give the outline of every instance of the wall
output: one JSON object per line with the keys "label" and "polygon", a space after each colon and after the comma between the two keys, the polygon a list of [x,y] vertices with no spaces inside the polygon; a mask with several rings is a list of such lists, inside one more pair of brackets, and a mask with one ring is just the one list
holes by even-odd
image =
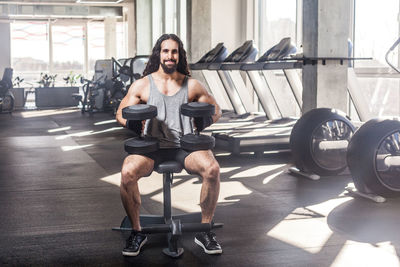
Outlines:
{"label": "wall", "polygon": [[0,34],[1,38],[0,47],[0,79],[1,79],[5,68],[11,66],[11,56],[10,37],[11,39],[10,32],[10,23],[6,22],[0,22]]}
{"label": "wall", "polygon": [[136,0],[136,34],[137,38],[136,42],[137,55],[147,55],[151,54],[152,46],[152,29],[151,6],[151,1],[147,0]]}
{"label": "wall", "polygon": [[223,41],[228,51],[229,54],[238,47],[245,41],[246,37],[244,31],[246,27],[246,13],[245,5],[246,1],[240,0],[213,0],[211,10],[211,18],[212,28],[211,35],[212,43],[211,41],[213,47],[219,43]]}
{"label": "wall", "polygon": [[124,20],[127,24],[125,28],[126,30],[126,36],[125,40],[127,43],[127,57],[134,57],[136,54],[136,26],[135,19],[136,21],[135,7],[135,3],[133,2],[129,2],[124,4],[123,12]]}
{"label": "wall", "polygon": [[248,39],[254,39],[254,30],[252,26],[246,26],[247,19],[252,20],[252,18],[248,18],[249,8],[252,8],[252,1],[246,0],[191,0],[192,12],[191,23],[189,32],[191,41],[189,54],[191,62],[195,62],[201,58],[205,53],[222,41],[230,53],[242,44]]}

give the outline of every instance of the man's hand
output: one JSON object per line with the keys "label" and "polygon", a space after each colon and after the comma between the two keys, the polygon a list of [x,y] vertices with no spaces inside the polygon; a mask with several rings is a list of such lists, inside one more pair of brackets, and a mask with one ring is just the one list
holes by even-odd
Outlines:
{"label": "man's hand", "polygon": [[209,117],[195,117],[194,119],[194,123],[198,132],[200,132],[209,126],[213,123],[213,120],[211,116],[207,116]]}
{"label": "man's hand", "polygon": [[127,120],[126,123],[125,127],[131,130],[139,136],[140,136],[144,125],[143,121],[137,120]]}

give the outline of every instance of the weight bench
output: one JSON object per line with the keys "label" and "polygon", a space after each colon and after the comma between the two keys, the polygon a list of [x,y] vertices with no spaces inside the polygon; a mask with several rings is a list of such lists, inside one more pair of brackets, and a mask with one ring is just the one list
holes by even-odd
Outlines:
{"label": "weight bench", "polygon": [[[190,213],[177,215],[172,215],[171,200],[171,186],[173,179],[173,173],[178,173],[182,171],[183,167],[181,164],[175,161],[167,161],[156,166],[154,170],[159,173],[163,174],[163,195],[164,215],[140,215],[141,232],[145,234],[162,233],[167,233],[168,247],[163,249],[163,253],[174,258],[179,257],[184,251],[183,247],[178,247],[178,238],[185,232],[207,232],[214,228],[219,228],[223,227],[223,223],[201,223],[201,212]],[[133,230],[128,216],[125,216],[121,223],[120,227],[115,227],[112,229],[121,231],[128,230]]]}

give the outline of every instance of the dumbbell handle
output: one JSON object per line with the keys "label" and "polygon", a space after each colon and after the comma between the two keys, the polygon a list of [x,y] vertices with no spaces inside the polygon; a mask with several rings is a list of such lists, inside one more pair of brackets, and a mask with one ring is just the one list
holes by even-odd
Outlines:
{"label": "dumbbell handle", "polygon": [[137,120],[126,120],[126,128],[130,129],[131,130],[136,133],[139,137],[142,137],[143,135],[143,121]]}

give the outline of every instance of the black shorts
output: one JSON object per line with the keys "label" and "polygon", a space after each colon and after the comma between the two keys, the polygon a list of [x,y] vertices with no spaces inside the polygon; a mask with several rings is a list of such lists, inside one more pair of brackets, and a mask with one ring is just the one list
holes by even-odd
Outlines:
{"label": "black shorts", "polygon": [[176,161],[182,164],[183,168],[185,165],[185,159],[190,153],[180,148],[170,148],[166,149],[160,149],[157,151],[145,154],[144,156],[146,156],[154,160],[154,165],[155,169],[160,163],[167,161]]}

